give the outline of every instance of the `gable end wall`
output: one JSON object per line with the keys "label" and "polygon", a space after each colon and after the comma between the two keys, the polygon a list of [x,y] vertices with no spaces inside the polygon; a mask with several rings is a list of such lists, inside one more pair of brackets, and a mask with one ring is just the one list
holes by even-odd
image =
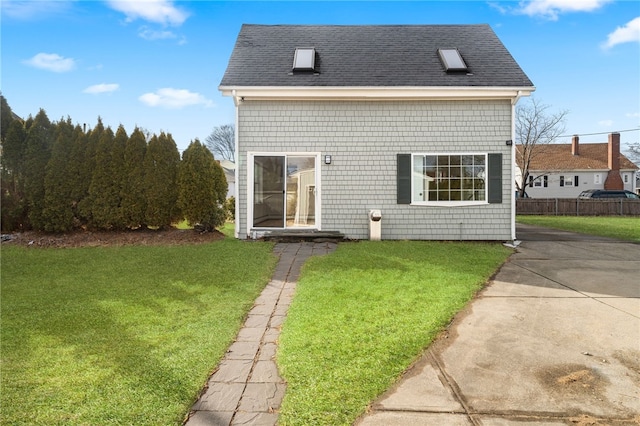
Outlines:
{"label": "gable end wall", "polygon": [[[332,165],[321,164],[322,230],[338,230],[355,239],[368,239],[368,210],[382,209],[382,239],[487,240],[510,240],[511,236],[512,149],[504,143],[511,138],[512,109],[510,100],[480,100],[474,101],[246,101],[238,105],[238,163],[239,181],[237,186],[239,204],[236,219],[240,238],[247,235],[247,152],[316,152],[332,155]],[[503,203],[463,207],[437,207],[397,205],[396,168],[397,153],[501,153],[503,163]]]}

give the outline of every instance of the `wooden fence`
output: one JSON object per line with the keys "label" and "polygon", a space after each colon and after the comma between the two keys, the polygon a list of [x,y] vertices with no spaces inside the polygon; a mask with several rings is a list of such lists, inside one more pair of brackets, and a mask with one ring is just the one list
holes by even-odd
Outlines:
{"label": "wooden fence", "polygon": [[546,199],[528,198],[520,198],[516,200],[516,213],[520,215],[540,215],[581,216],[640,216],[640,200],[634,199],[602,199],[550,198]]}

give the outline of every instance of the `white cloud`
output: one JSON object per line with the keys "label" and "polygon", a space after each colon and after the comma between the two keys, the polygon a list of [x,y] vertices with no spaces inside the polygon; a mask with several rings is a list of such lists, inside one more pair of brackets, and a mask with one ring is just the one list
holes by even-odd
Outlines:
{"label": "white cloud", "polygon": [[602,46],[606,49],[610,48],[618,44],[629,42],[640,42],[640,17],[637,17],[621,27],[617,27],[616,30],[609,34],[606,42]]}
{"label": "white cloud", "polygon": [[533,0],[526,2],[520,2],[520,6],[519,13],[525,14],[531,16],[541,16],[551,20],[557,20],[560,13],[581,12],[589,12],[598,9],[612,0]]}
{"label": "white cloud", "polygon": [[127,22],[131,22],[137,19],[141,19],[152,22],[168,25],[173,25],[177,26],[182,24],[188,17],[188,13],[174,6],[173,1],[167,0],[135,0],[131,1],[115,0],[110,0],[106,2],[110,7],[125,14]]}
{"label": "white cloud", "polygon": [[98,84],[90,86],[83,90],[83,93],[94,94],[110,93],[115,91],[119,89],[119,85],[114,83],[110,84],[102,83],[103,84]]}
{"label": "white cloud", "polygon": [[139,36],[144,39],[149,40],[172,39],[177,38],[176,34],[171,31],[163,30],[154,30],[149,28],[145,26],[141,28],[139,32]]}
{"label": "white cloud", "polygon": [[70,71],[75,68],[75,60],[71,58],[65,58],[57,54],[43,53],[39,53],[24,62],[24,63],[33,67],[47,70],[55,72],[65,72]]}
{"label": "white cloud", "polygon": [[607,119],[608,120],[604,120],[598,121],[598,125],[606,127],[611,127],[613,124],[613,120]]}
{"label": "white cloud", "polygon": [[633,113],[628,113],[624,115],[627,117],[632,118],[636,118],[640,117],[640,112],[637,112]]}
{"label": "white cloud", "polygon": [[0,7],[3,16],[15,19],[26,20],[30,20],[57,14],[69,10],[73,2],[68,0],[48,1],[18,0],[2,0],[0,3]]}
{"label": "white cloud", "polygon": [[153,93],[146,93],[139,97],[139,100],[146,105],[154,107],[162,107],[170,109],[179,109],[187,106],[198,105],[209,107],[213,106],[213,102],[207,99],[201,94],[191,92],[184,89],[162,88]]}
{"label": "white cloud", "polygon": [[179,45],[187,44],[187,40],[184,35],[180,36],[172,31],[164,30],[155,30],[144,26],[140,28],[138,35],[142,38],[149,41],[160,40],[177,39],[176,43]]}

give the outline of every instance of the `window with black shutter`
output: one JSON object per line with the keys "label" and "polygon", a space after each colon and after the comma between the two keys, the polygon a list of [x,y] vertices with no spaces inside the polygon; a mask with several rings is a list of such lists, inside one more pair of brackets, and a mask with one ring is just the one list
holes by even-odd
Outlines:
{"label": "window with black shutter", "polygon": [[397,154],[397,204],[426,205],[460,205],[492,203],[502,203],[502,154],[455,153],[457,154]]}

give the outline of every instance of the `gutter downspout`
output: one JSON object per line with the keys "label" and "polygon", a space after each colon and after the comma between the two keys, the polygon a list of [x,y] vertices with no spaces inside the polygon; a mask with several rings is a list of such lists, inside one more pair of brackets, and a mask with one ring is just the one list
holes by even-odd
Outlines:
{"label": "gutter downspout", "polygon": [[512,106],[515,106],[519,100],[523,95],[521,90],[518,90],[516,95],[514,99],[512,101]]}
{"label": "gutter downspout", "polygon": [[239,145],[238,126],[239,118],[238,109],[239,105],[235,89],[232,92],[235,108],[235,126],[234,137],[235,161],[236,163],[234,172],[235,186],[236,193],[235,194],[235,217],[234,236],[237,240],[239,237],[239,223],[240,219],[239,210],[239,195],[238,193],[240,189],[239,172],[240,164],[241,160],[239,156]]}
{"label": "gutter downspout", "polygon": [[518,91],[515,98],[512,101],[512,112],[511,139],[513,142],[511,146],[511,182],[510,186],[511,206],[511,236],[512,242],[516,242],[516,210],[515,187],[516,148],[515,139],[515,124],[516,104],[522,96],[522,91]]}

